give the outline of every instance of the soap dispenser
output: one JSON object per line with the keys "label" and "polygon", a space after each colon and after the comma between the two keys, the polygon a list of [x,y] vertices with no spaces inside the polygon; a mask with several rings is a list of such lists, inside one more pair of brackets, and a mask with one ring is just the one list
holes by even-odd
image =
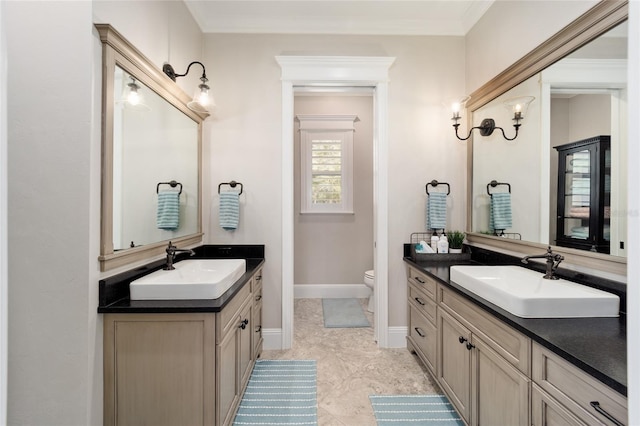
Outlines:
{"label": "soap dispenser", "polygon": [[437,253],[448,253],[449,247],[448,240],[445,234],[443,233],[440,238],[437,244]]}

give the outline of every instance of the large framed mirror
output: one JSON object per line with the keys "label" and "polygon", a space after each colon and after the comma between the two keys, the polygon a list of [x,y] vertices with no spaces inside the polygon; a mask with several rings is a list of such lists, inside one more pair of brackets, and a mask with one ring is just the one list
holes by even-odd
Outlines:
{"label": "large framed mirror", "polygon": [[202,124],[206,116],[193,111],[186,106],[191,98],[185,93],[158,68],[108,24],[95,24],[103,44],[102,196],[101,221],[101,253],[99,259],[102,272],[161,254],[169,241],[182,245],[196,244],[202,241],[201,209],[201,154]]}
{"label": "large framed mirror", "polygon": [[[626,274],[626,172],[627,120],[626,103],[627,1],[603,1],[471,95],[466,105],[469,114],[467,121],[469,127],[480,125],[483,119],[490,117],[508,130],[511,122],[510,112],[504,105],[512,98],[534,96],[516,139],[508,142],[499,131],[488,137],[475,135],[468,147],[469,188],[468,195],[468,239],[471,244],[485,245],[518,254],[529,254],[541,251],[549,245],[566,257],[566,264],[582,266],[623,278]],[[490,227],[490,192],[505,190],[511,191],[512,228],[497,232]],[[592,163],[592,168],[576,166],[590,154],[584,143],[594,140],[611,140],[607,153],[602,147],[602,161]],[[507,184],[499,188],[490,186],[491,181]],[[591,180],[598,183],[589,187],[589,176],[598,174]]]}

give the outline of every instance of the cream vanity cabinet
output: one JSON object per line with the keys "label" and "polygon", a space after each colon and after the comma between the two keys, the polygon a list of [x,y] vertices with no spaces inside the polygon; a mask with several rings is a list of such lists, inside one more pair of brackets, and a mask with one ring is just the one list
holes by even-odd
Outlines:
{"label": "cream vanity cabinet", "polygon": [[439,345],[437,355],[437,379],[467,423],[473,425],[527,425],[529,420],[529,381],[530,339],[487,314],[444,286],[438,285],[437,329]]}
{"label": "cream vanity cabinet", "polygon": [[104,425],[148,424],[153,425],[227,425],[231,424],[256,359],[260,355],[262,342],[261,329],[255,327],[256,323],[261,323],[262,300],[253,291],[261,292],[261,270],[258,270],[220,312],[190,313],[109,313],[104,315]]}
{"label": "cream vanity cabinet", "polygon": [[533,346],[532,377],[534,382],[532,388],[532,424],[536,426],[571,425],[622,425],[627,424],[627,399],[542,346],[534,342]]}

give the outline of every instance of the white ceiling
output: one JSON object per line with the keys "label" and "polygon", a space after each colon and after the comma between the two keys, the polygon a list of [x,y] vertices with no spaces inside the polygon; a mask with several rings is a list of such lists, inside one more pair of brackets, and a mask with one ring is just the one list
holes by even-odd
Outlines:
{"label": "white ceiling", "polygon": [[334,34],[389,35],[465,35],[492,4],[493,0],[305,0],[183,0],[204,33]]}

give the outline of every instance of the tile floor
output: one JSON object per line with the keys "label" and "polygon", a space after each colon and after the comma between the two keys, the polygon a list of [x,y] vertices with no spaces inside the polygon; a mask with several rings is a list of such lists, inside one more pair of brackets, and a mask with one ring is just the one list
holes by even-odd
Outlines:
{"label": "tile floor", "polygon": [[[373,328],[325,329],[323,325],[322,304],[321,299],[296,299],[294,307],[294,341],[292,349],[284,351],[263,350],[262,359],[317,359],[317,375],[318,419],[319,426],[376,426],[375,420],[369,399],[370,394],[421,394],[440,393],[439,389],[418,361],[406,348],[392,349],[379,349],[373,339]],[[366,298],[360,301],[369,320],[373,325],[373,316],[366,311]]]}

